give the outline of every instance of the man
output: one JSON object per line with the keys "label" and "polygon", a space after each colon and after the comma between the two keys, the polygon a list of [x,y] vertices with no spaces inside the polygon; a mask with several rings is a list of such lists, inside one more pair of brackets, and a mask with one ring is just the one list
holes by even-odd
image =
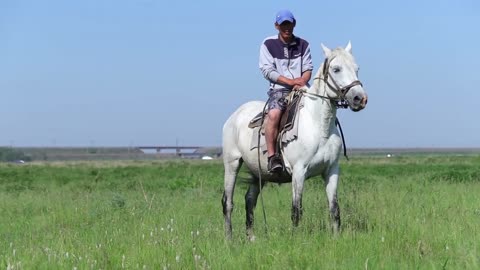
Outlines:
{"label": "man", "polygon": [[283,164],[279,153],[276,153],[276,138],[278,134],[279,122],[287,104],[285,98],[292,90],[296,90],[303,86],[307,85],[311,77],[313,66],[310,51],[309,43],[302,39],[293,35],[293,30],[296,25],[296,20],[293,14],[287,10],[281,10],[276,14],[274,27],[278,30],[278,35],[266,38],[263,42],[260,49],[259,66],[263,75],[270,83],[270,87],[268,93],[269,98],[267,107],[268,111],[266,120],[265,133],[268,156],[268,170],[271,172],[281,172],[283,169]]}

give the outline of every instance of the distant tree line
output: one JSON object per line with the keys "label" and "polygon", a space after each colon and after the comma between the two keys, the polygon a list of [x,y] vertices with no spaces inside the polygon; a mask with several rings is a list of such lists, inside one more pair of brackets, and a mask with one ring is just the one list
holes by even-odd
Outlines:
{"label": "distant tree line", "polygon": [[11,162],[21,160],[26,161],[30,161],[33,159],[32,158],[21,151],[19,150],[7,147],[0,147],[0,162]]}

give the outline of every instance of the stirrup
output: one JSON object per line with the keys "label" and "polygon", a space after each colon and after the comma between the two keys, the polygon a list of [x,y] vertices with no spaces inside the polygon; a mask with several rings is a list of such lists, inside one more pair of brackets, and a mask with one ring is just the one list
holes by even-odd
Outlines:
{"label": "stirrup", "polygon": [[283,165],[279,155],[277,154],[274,155],[268,158],[268,167],[267,165],[268,172],[273,173],[275,173],[283,171]]}

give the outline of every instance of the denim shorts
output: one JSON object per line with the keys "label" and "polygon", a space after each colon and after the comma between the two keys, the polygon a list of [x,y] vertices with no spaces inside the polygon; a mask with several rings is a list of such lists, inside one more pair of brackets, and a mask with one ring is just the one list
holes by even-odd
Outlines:
{"label": "denim shorts", "polygon": [[268,102],[268,106],[267,104],[268,111],[272,109],[278,109],[284,112],[287,106],[286,96],[292,91],[288,89],[270,89],[268,92],[269,99]]}

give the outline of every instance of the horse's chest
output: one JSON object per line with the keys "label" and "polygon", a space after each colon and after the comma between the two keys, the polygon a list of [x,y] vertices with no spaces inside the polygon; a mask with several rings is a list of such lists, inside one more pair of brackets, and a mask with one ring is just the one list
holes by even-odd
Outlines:
{"label": "horse's chest", "polygon": [[336,138],[331,140],[327,140],[329,141],[315,153],[313,154],[311,159],[307,167],[307,174],[311,176],[322,174],[332,165],[337,163],[341,148],[341,142],[337,142]]}

